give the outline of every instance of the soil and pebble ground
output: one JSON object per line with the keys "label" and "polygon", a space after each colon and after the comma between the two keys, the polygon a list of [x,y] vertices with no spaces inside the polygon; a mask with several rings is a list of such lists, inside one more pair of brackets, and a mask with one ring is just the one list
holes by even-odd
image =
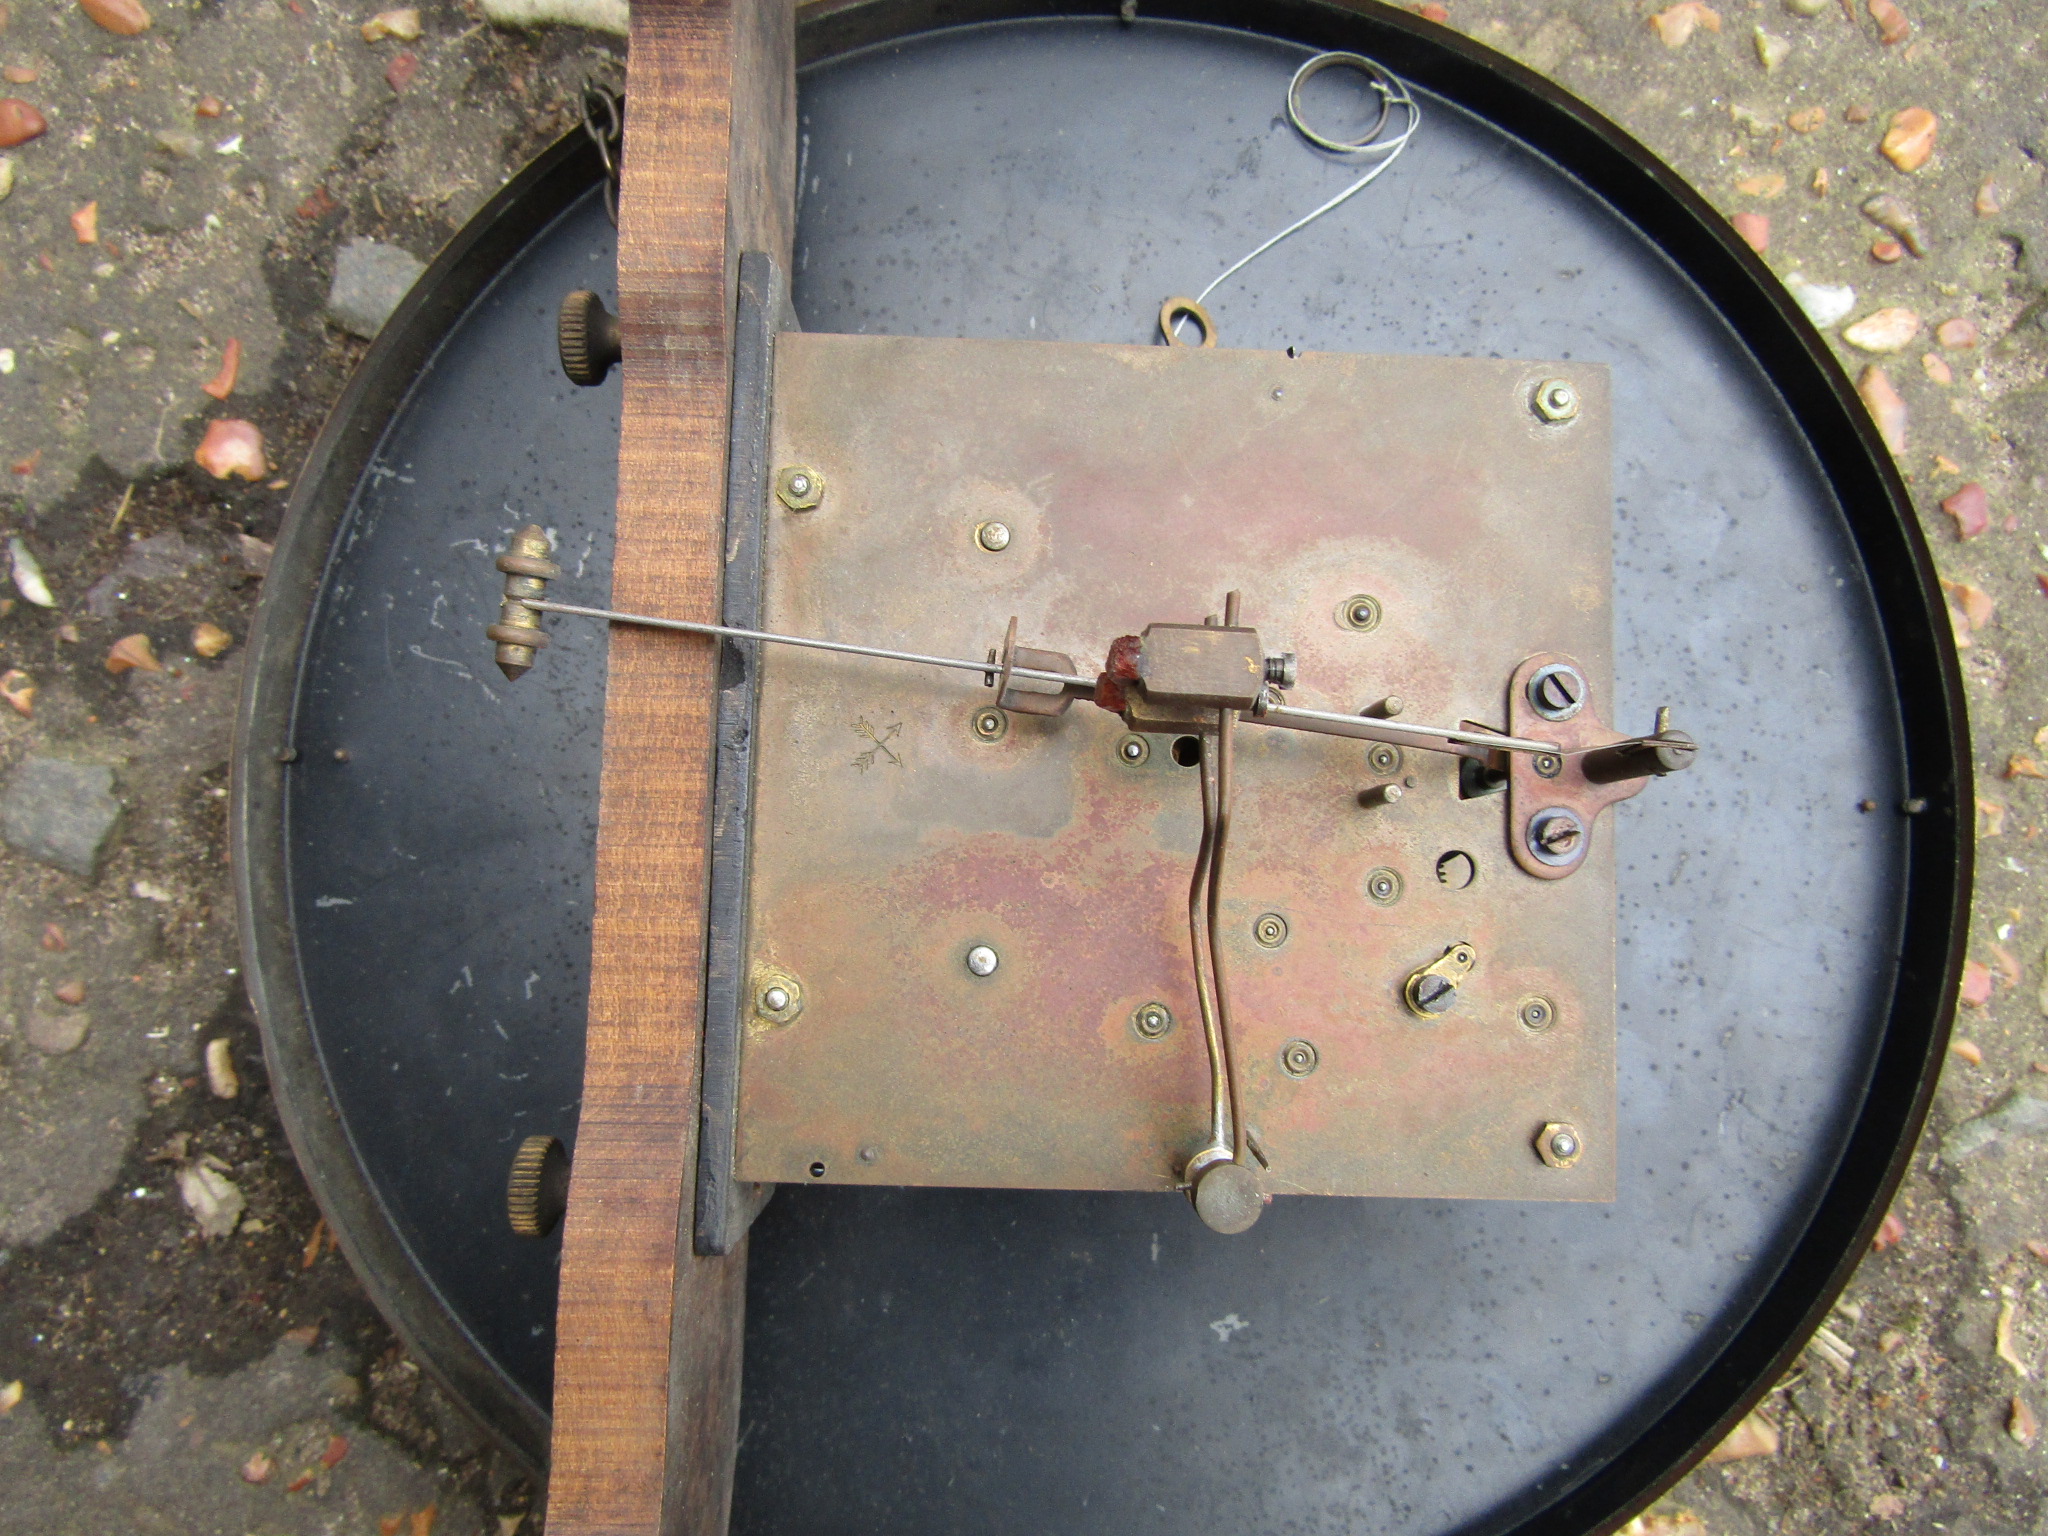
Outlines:
{"label": "soil and pebble ground", "polygon": [[[240,645],[300,457],[395,293],[506,177],[572,123],[584,78],[619,81],[619,40],[568,25],[509,31],[457,0],[384,13],[320,0],[17,0],[0,10],[0,580],[0,1486],[0,1530],[503,1532],[533,1527],[530,1486],[405,1358],[329,1243],[267,1100],[259,1041],[240,988],[226,877],[224,806]],[[1454,0],[1424,13],[1530,64],[1623,123],[1731,217],[1837,345],[1908,474],[1950,595],[1977,746],[1981,866],[1961,1024],[1928,1136],[1884,1233],[1825,1330],[1735,1439],[1640,1523],[1644,1531],[2048,1531],[2048,1184],[2048,901],[2034,896],[2048,815],[2048,323],[2048,84],[2041,10],[2029,0]]]}

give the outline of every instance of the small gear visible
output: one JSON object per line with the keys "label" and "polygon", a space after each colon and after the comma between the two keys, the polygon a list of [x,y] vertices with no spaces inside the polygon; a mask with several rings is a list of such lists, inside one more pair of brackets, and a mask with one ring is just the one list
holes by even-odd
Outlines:
{"label": "small gear visible", "polygon": [[563,371],[572,383],[589,388],[602,383],[623,353],[618,319],[607,311],[596,292],[576,289],[565,296],[558,314],[558,350]]}
{"label": "small gear visible", "polygon": [[560,1221],[566,1206],[569,1165],[567,1154],[560,1139],[545,1134],[530,1136],[523,1141],[514,1157],[507,1187],[507,1214],[512,1229],[516,1235],[538,1238],[547,1236]]}

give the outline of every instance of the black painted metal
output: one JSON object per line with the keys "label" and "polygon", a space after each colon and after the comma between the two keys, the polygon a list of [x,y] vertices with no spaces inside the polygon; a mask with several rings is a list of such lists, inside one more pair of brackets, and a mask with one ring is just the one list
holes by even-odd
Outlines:
{"label": "black painted metal", "polygon": [[[1705,1448],[1805,1336],[1861,1251],[1917,1132],[1949,1019],[1967,891],[1969,779],[1957,675],[1928,561],[1895,471],[1825,346],[1711,209],[1610,125],[1526,71],[1397,11],[1294,1],[1145,10],[1255,29],[1064,20],[887,40],[1029,8],[832,0],[806,8],[797,305],[810,329],[1143,341],[1157,308],[1342,183],[1277,120],[1280,92],[1304,45],[1358,48],[1430,91],[1424,135],[1385,181],[1227,284],[1212,302],[1226,345],[1590,357],[1616,370],[1618,668],[1624,724],[1667,700],[1708,748],[1692,774],[1657,785],[1624,812],[1620,1055],[1627,1170],[1613,1208],[1282,1201],[1246,1240],[1216,1240],[1170,1199],[789,1189],[755,1227],[736,1529],[1587,1530],[1618,1517]],[[558,527],[573,601],[604,598],[617,385],[573,392],[554,373],[548,315],[566,287],[607,287],[611,238],[600,208],[544,178],[496,202],[386,332],[306,469],[252,652],[235,818],[251,974],[296,1145],[358,1267],[431,1365],[528,1450],[537,1449],[551,1335],[553,1245],[511,1246],[489,1231],[509,1150],[526,1131],[574,1132],[602,637],[569,629],[518,688],[482,694],[491,581],[483,547],[530,514]],[[302,759],[284,771],[265,756],[288,738]]]}
{"label": "black painted metal", "polygon": [[[742,1030],[751,1010],[746,945],[754,775],[753,740],[758,702],[758,642],[727,638],[722,642],[713,801],[711,870],[707,900],[707,969],[699,1146],[693,1241],[698,1254],[731,1253],[772,1189],[741,1184],[733,1176]],[[762,522],[769,493],[769,427],[775,339],[787,301],[785,280],[767,253],[747,252],[740,257],[734,337],[722,622],[740,628],[761,627]]]}

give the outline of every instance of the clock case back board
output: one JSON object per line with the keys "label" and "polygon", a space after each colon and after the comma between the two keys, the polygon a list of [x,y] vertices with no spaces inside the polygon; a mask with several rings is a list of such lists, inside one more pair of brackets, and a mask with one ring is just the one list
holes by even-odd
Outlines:
{"label": "clock case back board", "polygon": [[[1407,720],[1506,728],[1508,678],[1527,655],[1568,652],[1588,677],[1594,711],[1611,698],[1609,383],[1596,364],[787,333],[776,342],[771,463],[811,473],[825,490],[815,507],[768,498],[762,542],[767,630],[976,658],[1015,614],[1020,636],[1092,675],[1111,638],[1157,621],[1198,623],[1235,586],[1265,649],[1299,656],[1289,703],[1348,713],[1397,694]],[[1059,715],[985,719],[996,695],[966,675],[769,645],[761,659],[749,940],[756,989],[798,987],[801,1012],[750,1013],[741,1060],[737,1176],[748,1181],[1171,1190],[1208,1133],[1208,1072],[1189,953],[1187,893],[1201,827],[1196,773],[1173,734],[1133,737],[1116,716],[1081,702]],[[1242,1107],[1273,1193],[1608,1200],[1613,1194],[1614,849],[1608,822],[1567,880],[1532,879],[1509,854],[1507,794],[1462,794],[1459,757],[1241,724],[1220,930]],[[1478,959],[1442,1018],[1422,1019],[1403,1003],[1406,978],[1461,943]],[[1533,1142],[1548,1121],[1578,1126],[1585,1151],[1570,1167],[1546,1167]],[[1550,423],[1531,407],[1537,387],[1567,374],[1579,397],[1574,418]],[[999,958],[985,977],[963,960],[979,944]],[[1139,1012],[1159,1005],[1174,1023],[1148,1035]],[[1406,791],[1391,805],[1361,799],[1391,783]],[[1361,596],[1374,605],[1369,628],[1350,620]]]}

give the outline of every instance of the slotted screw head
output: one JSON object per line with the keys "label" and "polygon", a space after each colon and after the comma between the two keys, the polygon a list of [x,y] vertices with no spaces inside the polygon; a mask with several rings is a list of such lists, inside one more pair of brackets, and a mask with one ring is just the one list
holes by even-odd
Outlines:
{"label": "slotted screw head", "polygon": [[1560,662],[1541,667],[1530,679],[1527,686],[1527,696],[1531,705],[1542,718],[1556,723],[1573,718],[1583,707],[1587,693],[1586,679],[1573,667]]}
{"label": "slotted screw head", "polygon": [[1416,983],[1415,998],[1419,1007],[1428,1012],[1442,1011],[1454,1001],[1456,989],[1448,979],[1438,975],[1425,975]]}
{"label": "slotted screw head", "polygon": [[1529,851],[1540,861],[1553,867],[1574,864],[1583,854],[1586,841],[1586,829],[1579,817],[1570,810],[1562,807],[1551,807],[1537,812],[1528,823],[1526,835]]}

